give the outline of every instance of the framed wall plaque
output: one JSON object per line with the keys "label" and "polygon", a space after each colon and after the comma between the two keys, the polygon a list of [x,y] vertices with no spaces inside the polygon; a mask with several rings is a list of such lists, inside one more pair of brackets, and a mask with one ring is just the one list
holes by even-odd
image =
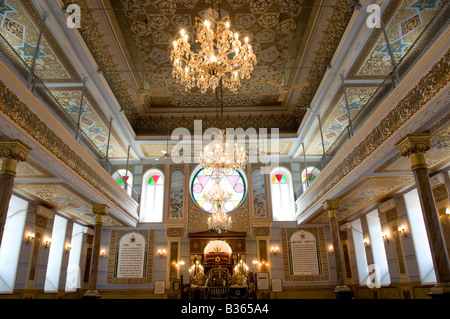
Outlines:
{"label": "framed wall plaque", "polygon": [[257,289],[260,290],[268,290],[270,289],[269,282],[269,273],[267,272],[258,272],[256,278],[257,276]]}

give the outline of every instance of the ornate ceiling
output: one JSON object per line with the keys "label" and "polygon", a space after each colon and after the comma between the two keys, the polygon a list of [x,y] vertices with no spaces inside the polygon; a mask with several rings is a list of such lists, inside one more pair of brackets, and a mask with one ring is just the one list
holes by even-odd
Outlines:
{"label": "ornate ceiling", "polygon": [[[45,26],[39,48],[35,69],[35,74],[48,86],[49,91],[38,87],[39,92],[45,91],[49,103],[58,103],[61,108],[66,110],[75,125],[77,121],[81,103],[82,85],[82,80],[75,68],[67,56],[64,50],[49,28]],[[15,52],[16,56],[11,56],[11,62],[20,57],[29,67],[32,62],[32,58],[35,51],[42,19],[40,14],[31,0],[20,1],[16,0],[0,0],[0,34],[9,44]],[[98,103],[87,87],[82,107],[81,127],[97,148],[104,153],[107,145],[109,119],[105,116],[104,109]],[[109,158],[127,158],[127,148],[120,138],[118,133],[113,129],[111,136]]]}
{"label": "ornate ceiling", "polygon": [[[357,116],[359,112],[376,92],[383,89],[383,83],[390,75],[392,68],[388,48],[381,28],[375,28],[362,47],[358,55],[345,76],[348,104],[352,121]],[[422,32],[446,1],[432,0],[391,0],[383,11],[383,19],[386,31],[396,63],[400,62]],[[321,118],[325,152],[329,149],[348,125],[349,121],[346,110],[346,104],[343,87],[339,87],[327,106]],[[322,155],[323,151],[320,131],[316,129],[305,144],[306,155]]]}
{"label": "ornate ceiling", "polygon": [[[171,44],[181,28],[185,28],[191,39],[195,17],[202,17],[203,11],[211,7],[210,1],[200,0],[175,1],[171,0],[146,1],[142,0],[84,1],[78,3],[83,9],[82,29],[81,34],[104,74],[122,108],[127,111],[126,115],[135,133],[144,136],[166,134],[167,124],[163,118],[168,118],[172,127],[185,127],[193,130],[193,119],[203,119],[203,128],[217,126],[216,116],[219,104],[215,94],[211,92],[203,94],[195,90],[187,92],[177,84],[171,73],[170,56]],[[353,13],[347,6],[351,0],[327,1],[327,6],[320,7],[323,1],[303,0],[294,1],[274,0],[220,0],[221,15],[230,15],[232,29],[244,36],[248,36],[256,54],[258,62],[249,80],[243,80],[241,89],[236,95],[225,90],[223,98],[224,118],[220,120],[220,125],[234,127],[239,123],[242,128],[277,127],[283,134],[296,132],[326,70],[324,66],[329,64]],[[280,88],[267,84],[269,80],[284,86],[304,82],[311,83],[307,88],[291,90],[287,98],[279,102]],[[123,81],[138,88],[165,88],[161,93],[150,93],[146,96],[145,105],[138,105],[138,92],[125,86]],[[220,1],[214,1],[213,6],[218,10]]]}
{"label": "ornate ceiling", "polygon": [[[347,191],[339,197],[341,201],[339,212],[339,220],[343,222],[354,219],[358,214],[367,210],[367,208],[373,206],[414,183],[414,177],[411,170],[411,160],[407,157],[402,157],[397,153],[377,168],[368,176],[363,178]],[[426,154],[425,158],[430,172],[435,172],[449,163],[450,155],[450,131],[449,116],[430,127],[431,133],[432,147]],[[313,223],[324,224],[328,223],[328,215],[326,211],[321,211],[308,222]]]}

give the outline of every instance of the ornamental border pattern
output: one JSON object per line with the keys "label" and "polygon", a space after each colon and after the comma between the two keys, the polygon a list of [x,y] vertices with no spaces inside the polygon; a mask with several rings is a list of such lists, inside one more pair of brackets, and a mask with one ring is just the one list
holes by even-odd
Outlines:
{"label": "ornamental border pattern", "polygon": [[350,153],[342,162],[338,164],[329,177],[322,181],[311,195],[308,203],[299,214],[296,214],[297,219],[303,215],[321,198],[335,185],[367,158],[428,102],[450,81],[450,48],[439,61],[434,64],[426,75],[421,78],[414,88],[409,91],[405,96],[380,122]]}
{"label": "ornamental border pattern", "polygon": [[[306,108],[313,98],[322,80],[326,70],[322,66],[329,64],[335,53],[340,43],[353,14],[352,10],[346,7],[350,4],[350,0],[339,0],[338,5],[333,14],[330,23],[316,57],[313,70],[308,77],[309,87],[305,88],[295,104],[295,110],[286,114],[276,115],[252,116],[251,114],[246,116],[225,116],[225,123],[232,123],[241,122],[243,127],[257,127],[263,118],[266,127],[279,127],[281,131],[296,131],[306,113]],[[112,91],[122,109],[127,111],[127,117],[136,134],[156,134],[158,131],[146,132],[143,127],[148,128],[149,120],[159,117],[145,116],[140,114],[132,107],[133,103],[116,70],[117,68],[98,28],[89,10],[85,0],[78,0],[77,3],[83,11],[81,27],[79,32],[93,58],[98,64],[100,69],[104,71],[105,78]],[[215,117],[205,116],[197,119],[195,115],[191,118],[183,117],[174,119],[178,125],[192,130],[190,123],[186,123],[187,120],[201,119],[206,126],[214,127]],[[65,7],[71,4],[70,0],[62,0]],[[273,126],[274,122],[279,124]]]}
{"label": "ornamental border pattern", "polygon": [[[148,230],[134,230],[130,231],[124,230],[112,230],[111,234],[109,254],[108,261],[107,278],[106,285],[128,285],[151,284],[153,281],[153,272],[154,268],[153,265],[155,241],[155,229]],[[125,235],[134,232],[143,235],[146,240],[146,245],[145,250],[147,255],[146,266],[146,277],[134,278],[114,278],[113,276],[116,265],[118,258],[120,239]],[[116,253],[117,254],[117,261],[116,259]]]}
{"label": "ornamental border pattern", "polygon": [[9,117],[12,121],[23,129],[39,144],[49,151],[60,160],[67,165],[77,174],[120,208],[124,214],[134,220],[135,219],[126,209],[117,198],[111,194],[113,191],[112,187],[89,165],[85,162],[81,156],[77,155],[73,149],[67,144],[36,114],[17,96],[17,94],[10,90],[2,80],[0,80],[0,110],[5,116]]}
{"label": "ornamental border pattern", "polygon": [[[302,227],[284,228],[280,228],[280,238],[282,249],[282,264],[283,280],[286,282],[325,282],[330,280],[328,258],[326,247],[326,243],[324,227],[317,227],[314,226],[310,227]],[[312,233],[316,238],[318,242],[320,257],[320,266],[323,274],[315,275],[290,275],[289,256],[290,256],[289,241],[293,234],[302,230]]]}

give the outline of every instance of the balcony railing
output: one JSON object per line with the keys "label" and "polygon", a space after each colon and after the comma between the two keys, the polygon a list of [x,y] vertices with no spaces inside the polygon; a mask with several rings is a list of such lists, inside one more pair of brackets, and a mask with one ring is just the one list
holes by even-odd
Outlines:
{"label": "balcony railing", "polygon": [[[10,69],[23,84],[27,85],[31,73],[33,77],[32,85],[30,89],[35,96],[43,103],[52,114],[56,120],[63,124],[67,130],[100,165],[111,175],[117,172],[116,168],[112,164],[107,155],[107,150],[101,150],[74,120],[66,109],[62,105],[36,73],[32,71],[30,67],[4,37],[0,33],[0,60],[10,68]],[[139,195],[133,187],[128,185],[131,190],[126,190],[137,203]]]}
{"label": "balcony railing", "polygon": [[[424,29],[402,58],[397,62],[396,69],[400,81],[423,55],[439,36],[448,26],[450,22],[448,18],[450,15],[450,2],[447,2],[437,13],[427,26]],[[359,112],[351,119],[352,129],[354,134],[360,129],[365,122],[374,112],[387,96],[391,93],[398,83],[395,83],[394,70],[391,73],[387,74],[383,82],[379,85],[377,89],[368,100],[361,108]],[[324,154],[315,166],[322,171],[326,166],[351,138],[350,126],[348,124],[334,142],[326,149]]]}

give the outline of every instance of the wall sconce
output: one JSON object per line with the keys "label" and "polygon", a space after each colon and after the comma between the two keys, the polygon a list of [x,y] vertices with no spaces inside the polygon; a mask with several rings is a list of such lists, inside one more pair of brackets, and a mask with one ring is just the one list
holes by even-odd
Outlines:
{"label": "wall sconce", "polygon": [[366,238],[364,238],[363,241],[365,248],[368,248],[369,246],[369,240]]}
{"label": "wall sconce", "polygon": [[66,246],[65,252],[67,253],[65,254],[68,254],[72,248],[71,243],[68,243]]}
{"label": "wall sconce", "polygon": [[384,232],[382,232],[382,236],[384,241],[387,243],[389,243],[389,241],[388,234]]}
{"label": "wall sconce", "polygon": [[445,212],[448,218],[450,215],[450,207],[447,207]]}
{"label": "wall sconce", "polygon": [[332,253],[334,252],[334,248],[333,245],[329,245],[329,252]]}
{"label": "wall sconce", "polygon": [[106,254],[104,249],[102,249],[100,253],[100,258],[104,258],[105,254]]}
{"label": "wall sconce", "polygon": [[272,247],[271,250],[272,254],[276,256],[278,254],[279,250],[279,248],[277,247]]}
{"label": "wall sconce", "polygon": [[26,236],[27,240],[26,238],[26,244],[28,245],[31,241],[32,240],[35,238],[35,233],[33,233],[29,232]]}
{"label": "wall sconce", "polygon": [[254,259],[252,262],[253,265],[256,266],[259,264],[259,263],[257,259]]}
{"label": "wall sconce", "polygon": [[162,258],[166,255],[166,250],[164,249],[160,250],[162,249],[158,249],[157,253],[161,259]]}
{"label": "wall sconce", "polygon": [[398,230],[401,234],[402,232],[403,237],[407,238],[405,237],[407,237],[406,228],[404,225],[400,225],[402,226],[398,227]]}
{"label": "wall sconce", "polygon": [[263,260],[262,261],[258,263],[259,267],[267,267],[268,268],[269,267],[269,263]]}
{"label": "wall sconce", "polygon": [[49,246],[50,247],[52,239],[51,238],[47,238],[44,243],[44,247],[46,250]]}

